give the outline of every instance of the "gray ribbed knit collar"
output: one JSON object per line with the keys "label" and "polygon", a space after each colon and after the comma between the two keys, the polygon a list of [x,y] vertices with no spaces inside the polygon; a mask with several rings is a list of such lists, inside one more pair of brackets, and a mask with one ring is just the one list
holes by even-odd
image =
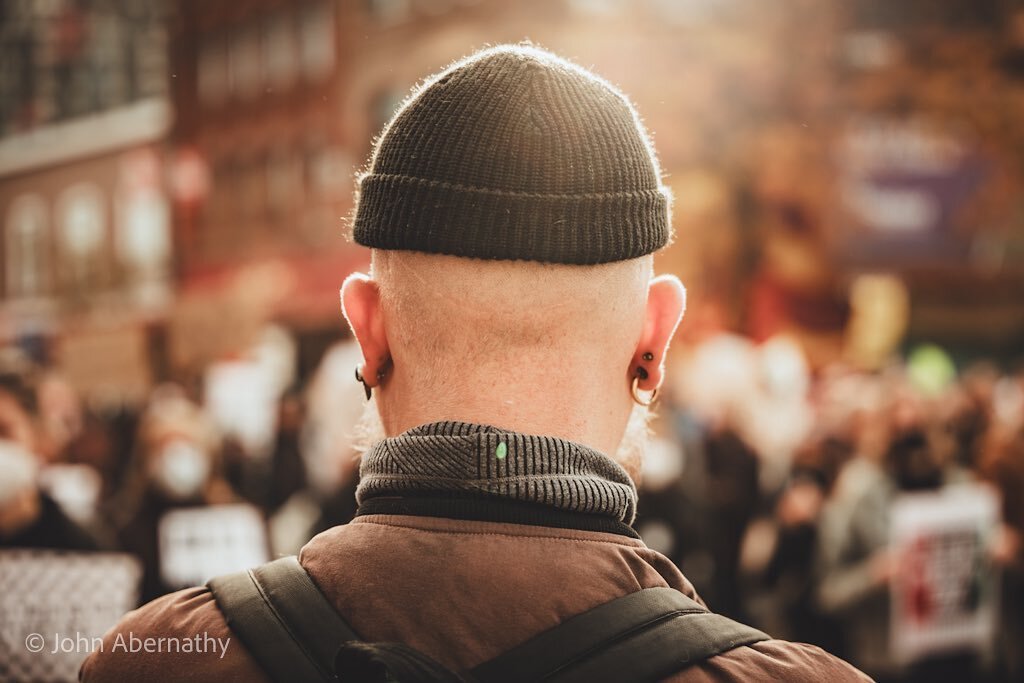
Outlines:
{"label": "gray ribbed knit collar", "polygon": [[360,503],[375,497],[417,494],[483,493],[525,502],[545,504],[566,511],[608,515],[628,524],[635,518],[637,494],[634,484],[623,468],[606,455],[584,445],[557,438],[522,434],[490,426],[457,422],[437,422],[414,428],[396,437],[385,439],[372,446],[362,458],[356,499]]}

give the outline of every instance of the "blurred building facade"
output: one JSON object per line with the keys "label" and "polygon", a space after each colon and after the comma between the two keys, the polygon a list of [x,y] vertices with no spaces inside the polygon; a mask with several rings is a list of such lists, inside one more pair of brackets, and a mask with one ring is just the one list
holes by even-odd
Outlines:
{"label": "blurred building facade", "polygon": [[[183,294],[187,297],[194,291],[207,292],[245,264],[276,263],[282,282],[305,288],[301,296],[291,297],[285,311],[297,315],[321,314],[312,298],[327,284],[318,277],[323,272],[335,277],[354,264],[341,236],[341,216],[350,208],[354,162],[338,109],[348,51],[342,32],[348,21],[341,3],[325,2],[182,3],[175,29],[174,71],[181,75],[173,90],[178,112],[173,134],[178,158],[196,177],[179,203],[177,214]],[[332,311],[336,312],[336,286],[333,282]]]}
{"label": "blurred building facade", "polygon": [[[346,239],[353,204],[354,178],[369,154],[371,142],[417,80],[484,41],[498,14],[518,15],[522,27],[527,18],[500,3],[485,1],[436,2],[308,0],[298,3],[275,0],[254,0],[246,2],[186,2],[179,5],[172,44],[173,97],[177,114],[172,137],[177,160],[194,178],[184,183],[197,191],[176,201],[181,297],[169,332],[173,364],[187,367],[237,348],[254,335],[260,320],[270,317],[286,324],[299,336],[300,375],[310,366],[301,356],[317,357],[324,346],[342,332],[337,291],[348,272],[368,266],[368,252]],[[225,311],[233,323],[225,325]]]}
{"label": "blurred building facade", "polygon": [[[999,1],[890,4],[865,0],[850,4],[793,1],[772,8],[747,0],[721,0],[708,3],[592,0],[508,3],[491,0],[388,0],[361,2],[183,3],[175,58],[176,146],[203,159],[209,170],[209,194],[197,210],[178,214],[185,291],[205,292],[218,275],[245,264],[274,262],[284,285],[286,315],[314,328],[336,312],[337,280],[366,257],[342,240],[352,205],[353,177],[368,155],[372,139],[416,80],[478,47],[527,38],[593,67],[633,96],[653,135],[678,204],[674,218],[677,244],[660,257],[662,266],[684,277],[694,302],[685,335],[735,328],[762,340],[786,332],[802,338],[816,365],[836,359],[858,344],[857,330],[886,328],[883,356],[905,339],[937,340],[984,353],[1011,354],[1022,338],[1022,237],[1011,188],[1019,186],[1012,156],[999,146],[1014,134],[983,111],[1014,111],[1015,4]],[[965,86],[977,97],[959,97]]]}
{"label": "blurred building facade", "polygon": [[0,211],[2,226],[0,277],[0,340],[33,361],[60,364],[82,389],[139,398],[149,386],[153,324],[165,314],[172,297],[172,229],[163,173],[164,144],[172,119],[167,89],[166,16],[163,2],[102,2],[87,3],[5,2],[0,30]]}
{"label": "blurred building facade", "polygon": [[1015,1],[1000,0],[889,3],[873,0],[848,3],[795,0],[770,5],[754,1],[484,0],[258,0],[167,3],[54,1],[5,3],[0,32],[0,211],[3,249],[0,336],[42,356],[44,347],[84,361],[83,383],[95,357],[109,358],[112,377],[121,358],[139,358],[152,375],[188,373],[247,348],[267,320],[283,323],[299,337],[300,375],[306,375],[324,347],[343,333],[336,292],[345,274],[366,265],[367,252],[346,240],[357,170],[364,164],[375,136],[417,80],[480,46],[529,39],[593,68],[632,96],[655,140],[668,184],[676,196],[675,244],[659,256],[659,268],[679,274],[692,294],[683,337],[693,341],[725,329],[764,340],[781,333],[798,337],[815,367],[854,353],[857,363],[876,366],[908,339],[937,341],[970,354],[1011,356],[1024,340],[1024,220],[1017,114],[1024,113],[1024,20]]}

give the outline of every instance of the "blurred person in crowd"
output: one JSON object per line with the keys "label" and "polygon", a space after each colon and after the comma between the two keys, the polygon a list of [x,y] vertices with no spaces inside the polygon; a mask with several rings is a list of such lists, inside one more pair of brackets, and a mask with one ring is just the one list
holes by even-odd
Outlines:
{"label": "blurred person in crowd", "polygon": [[[354,230],[356,241],[372,248],[372,275],[355,274],[344,281],[343,308],[363,354],[355,376],[375,403],[381,434],[361,459],[357,519],[319,535],[299,553],[301,568],[368,646],[342,648],[355,659],[375,642],[403,643],[412,660],[434,672],[469,669],[590,608],[650,587],[668,587],[700,601],[688,580],[662,555],[644,546],[630,527],[637,505],[634,478],[645,446],[647,410],[663,378],[666,350],[684,310],[684,291],[675,277],[653,277],[651,255],[669,240],[668,197],[650,144],[629,101],[607,83],[579,67],[534,47],[502,46],[475,54],[428,80],[401,108],[377,143],[368,173],[362,177]],[[673,680],[864,680],[859,672],[817,648],[758,637],[679,670],[693,645],[681,640],[658,649],[674,660],[657,677]],[[272,654],[246,645],[242,636],[218,661],[165,653],[123,654],[104,646],[83,664],[83,681],[131,679],[260,680]],[[129,615],[107,635],[108,642],[124,633],[233,635],[211,590],[199,588],[170,595]]]}
{"label": "blurred person in crowd", "polygon": [[832,493],[835,481],[841,469],[853,454],[853,446],[843,433],[828,433],[809,439],[796,455],[789,480],[775,502],[773,519],[776,533],[770,557],[760,573],[760,587],[772,592],[777,612],[774,616],[792,639],[813,643],[838,654],[844,651],[836,622],[820,612],[814,599],[814,566],[818,543],[818,526],[823,508]]}
{"label": "blurred person in crowd", "polygon": [[[226,438],[223,443],[225,478],[245,500],[259,508],[268,519],[271,547],[277,552],[287,553],[294,552],[323,528],[315,526],[311,521],[321,514],[325,503],[308,495],[306,468],[303,453],[303,432],[306,419],[306,407],[303,392],[293,387],[283,393],[277,403],[276,432],[266,457],[256,457],[246,451],[236,439]],[[354,489],[349,496],[354,499]]]}
{"label": "blurred person in crowd", "polygon": [[26,451],[35,453],[38,443],[37,432],[33,417],[36,412],[37,403],[35,394],[28,382],[20,375],[3,374],[0,378],[0,438],[17,444]]}
{"label": "blurred person in crowd", "polygon": [[0,440],[0,533],[0,548],[37,548],[71,550],[99,550],[101,545],[94,537],[70,518],[53,499],[39,488],[38,481],[39,469],[36,457],[14,442]]}
{"label": "blurred person in crowd", "polygon": [[36,383],[36,390],[39,418],[40,452],[48,462],[54,462],[62,460],[66,454],[66,449],[82,430],[84,416],[80,400],[76,391],[64,378],[54,372],[45,372]]}
{"label": "blurred person in crowd", "polygon": [[70,464],[85,465],[93,469],[99,474],[101,482],[101,498],[106,499],[116,494],[120,489],[129,464],[131,448],[130,439],[126,444],[118,433],[122,428],[119,417],[110,418],[89,412],[84,415],[81,429],[67,445],[64,460]]}
{"label": "blurred person in crowd", "polygon": [[707,537],[714,570],[708,600],[718,611],[736,618],[744,618],[739,574],[740,551],[744,536],[757,508],[759,500],[758,476],[760,463],[757,454],[741,434],[732,413],[727,413],[726,418],[706,432],[703,450],[704,466],[707,478],[708,516],[704,523],[709,526]]}
{"label": "blurred person in crowd", "polygon": [[358,346],[352,339],[335,345],[326,352],[300,399],[304,411],[295,442],[304,478],[304,487],[291,494],[275,512],[270,521],[272,546],[277,553],[295,553],[313,536],[331,527],[351,521],[357,510],[355,495],[358,479],[358,454],[356,443],[362,414],[372,406],[366,403],[362,388],[352,382],[352,367],[359,363],[361,356]]}
{"label": "blurred person in crowd", "polygon": [[[683,425],[693,415],[674,415],[675,429],[695,428],[695,434],[673,434],[671,439],[657,438],[647,445],[639,484],[639,506],[635,526],[646,543],[693,573],[687,576],[700,591],[701,597],[718,612],[736,618],[745,618],[739,574],[740,549],[745,532],[759,502],[758,479],[759,459],[728,417],[709,421],[698,420],[695,425]],[[687,409],[668,406],[667,411]]]}
{"label": "blurred person in crowd", "polygon": [[36,398],[34,391],[20,376],[5,376],[0,378],[0,547],[13,548],[38,548],[84,550],[97,550],[100,544],[92,535],[69,517],[53,499],[39,486],[40,458],[34,451],[39,442],[35,420]]}
{"label": "blurred person in crowd", "polygon": [[891,510],[901,493],[931,491],[970,479],[969,473],[956,464],[948,448],[944,448],[934,427],[926,421],[927,407],[902,384],[891,386],[875,407],[860,413],[856,433],[856,455],[841,472],[833,495],[823,510],[818,534],[817,599],[819,608],[840,620],[850,659],[878,680],[967,680],[976,673],[974,656],[957,654],[917,662],[909,671],[895,659],[890,647],[890,617],[889,585],[894,576],[908,569],[897,552],[889,548]]}
{"label": "blurred person in crowd", "polygon": [[949,388],[942,397],[940,408],[940,416],[955,444],[957,462],[965,468],[976,470],[981,466],[984,444],[993,427],[993,403],[995,388],[999,380],[999,371],[993,364],[986,362],[976,362],[966,368],[959,383]]}
{"label": "blurred person in crowd", "polygon": [[38,408],[38,451],[45,465],[40,478],[41,486],[65,511],[105,547],[114,548],[117,544],[114,532],[101,513],[102,502],[117,490],[127,459],[116,438],[116,418],[111,415],[100,417],[85,407],[77,391],[63,376],[51,369],[42,372],[35,383]]}
{"label": "blurred person in crowd", "polygon": [[270,483],[265,509],[272,511],[279,509],[290,497],[305,487],[305,470],[301,452],[301,432],[305,417],[305,407],[301,391],[293,388],[285,392],[278,404],[278,427],[270,458]]}
{"label": "blurred person in crowd", "polygon": [[219,465],[219,441],[213,427],[199,408],[174,387],[165,386],[157,389],[141,419],[136,452],[124,488],[110,502],[121,548],[139,557],[143,564],[142,599],[149,600],[169,592],[160,575],[160,549],[158,531],[160,520],[168,512],[175,509],[233,502],[239,498],[222,476]]}
{"label": "blurred person in crowd", "polygon": [[[659,419],[654,428],[652,437],[646,447],[638,481],[638,503],[637,516],[633,525],[647,546],[663,554],[680,566],[690,554],[701,547],[698,520],[707,518],[696,507],[696,502],[687,487],[694,465],[686,444],[673,433],[659,434],[659,431],[667,431],[676,426]],[[694,576],[688,576],[695,586],[699,585]],[[671,415],[673,409],[668,407],[667,412]]]}
{"label": "blurred person in crowd", "polygon": [[988,428],[979,440],[977,448],[977,468],[980,476],[991,483],[1000,493],[1004,525],[997,538],[995,560],[1005,568],[1002,586],[1003,596],[1003,610],[1000,627],[1001,643],[1001,664],[1007,680],[1024,681],[1024,610],[1024,376],[1019,374],[1015,377],[1006,377],[1000,380],[991,393],[993,400],[987,418]]}
{"label": "blurred person in crowd", "polygon": [[299,388],[293,386],[284,391],[277,401],[276,414],[274,418],[275,432],[264,453],[247,449],[242,440],[232,435],[223,438],[222,447],[225,478],[244,499],[263,510],[268,515],[273,515],[295,494],[306,489],[306,473],[302,450],[302,433],[306,418],[306,408],[303,393]]}
{"label": "blurred person in crowd", "polygon": [[686,444],[688,456],[683,482],[690,520],[684,524],[688,557],[683,559],[683,568],[710,605],[723,613],[746,619],[746,588],[741,578],[741,556],[751,523],[784,482],[792,452],[803,439],[811,419],[806,397],[809,379],[806,363],[798,346],[790,339],[780,336],[759,345],[733,334],[717,334],[702,341],[687,355],[685,368],[672,376],[669,395],[675,398],[675,423],[679,440]]}

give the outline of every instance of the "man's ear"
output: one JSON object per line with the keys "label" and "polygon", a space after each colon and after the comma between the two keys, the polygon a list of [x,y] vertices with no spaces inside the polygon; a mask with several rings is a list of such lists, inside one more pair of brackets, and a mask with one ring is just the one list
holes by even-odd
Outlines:
{"label": "man's ear", "polygon": [[367,385],[372,387],[379,386],[379,379],[390,360],[390,353],[380,301],[380,293],[377,283],[364,273],[353,273],[346,278],[341,289],[342,311],[361,349],[364,359],[364,363],[360,371]]}
{"label": "man's ear", "polygon": [[638,389],[651,392],[662,384],[665,357],[670,342],[677,328],[685,310],[686,292],[678,278],[673,275],[663,275],[650,280],[644,327],[629,370],[629,381],[639,375]]}

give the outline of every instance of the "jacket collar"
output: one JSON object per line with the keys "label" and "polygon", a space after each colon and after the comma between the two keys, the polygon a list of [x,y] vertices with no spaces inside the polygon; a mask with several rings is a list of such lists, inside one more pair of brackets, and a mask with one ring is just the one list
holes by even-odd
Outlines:
{"label": "jacket collar", "polygon": [[485,425],[456,422],[437,422],[416,427],[400,435],[378,442],[363,456],[356,498],[361,507],[376,498],[470,497],[540,505],[562,512],[598,515],[629,525],[636,515],[637,494],[635,485],[623,468],[607,456],[585,445],[553,437],[523,434]]}

